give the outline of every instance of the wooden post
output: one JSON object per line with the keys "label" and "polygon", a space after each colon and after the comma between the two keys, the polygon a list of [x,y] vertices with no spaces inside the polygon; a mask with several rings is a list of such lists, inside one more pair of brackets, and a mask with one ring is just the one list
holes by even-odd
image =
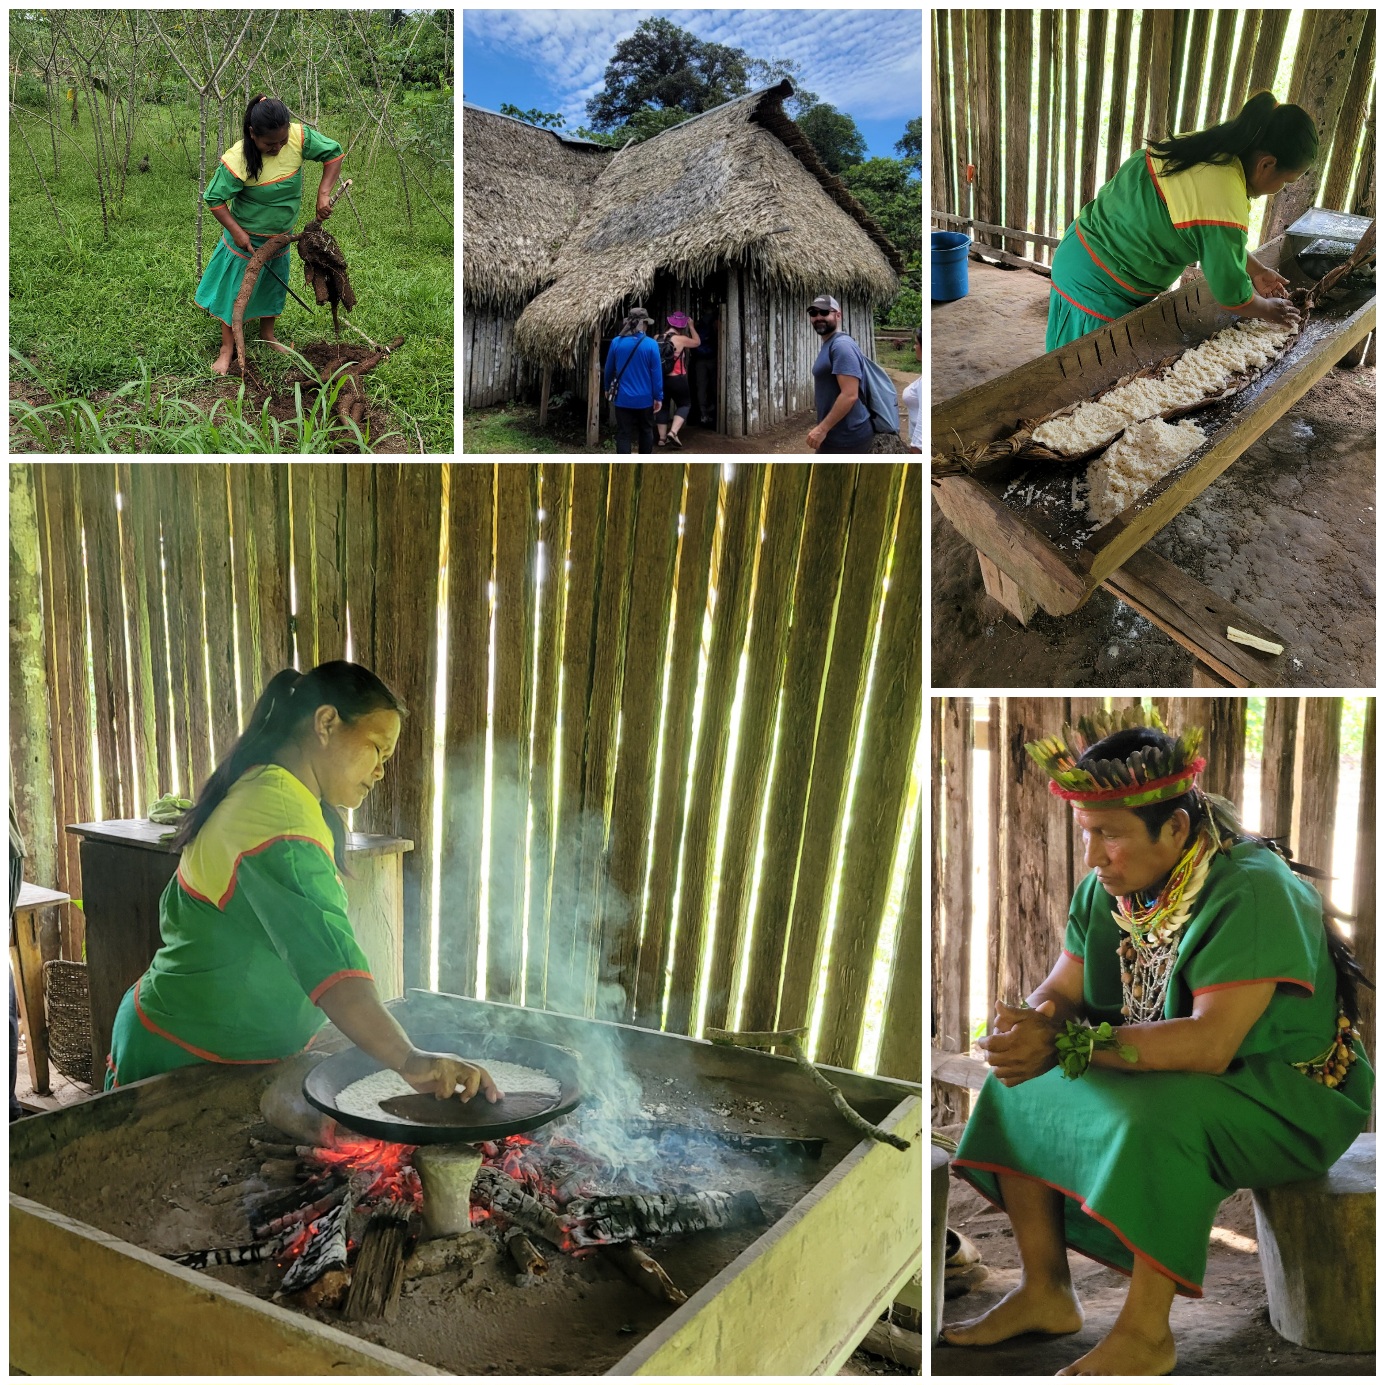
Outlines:
{"label": "wooden post", "polygon": [[[970,54],[976,86],[973,114],[975,129],[973,160],[976,167],[975,197],[977,218],[985,223],[998,224],[1001,210],[1001,174],[998,133],[995,127],[1000,111],[1000,59],[1002,19],[1000,13],[977,9],[969,12],[971,45]],[[977,242],[999,248],[999,238],[990,232],[976,237]]]}
{"label": "wooden post", "polygon": [[[972,765],[974,746],[973,712],[970,698],[934,699],[940,710],[940,739],[935,747],[934,781],[941,785],[940,815],[933,819],[943,830],[934,829],[934,839],[943,845],[939,886],[941,913],[935,913],[934,930],[933,1008],[937,1025],[933,1038],[934,1047],[967,1054],[970,1047],[970,993],[973,857],[974,846]],[[965,1099],[955,1087],[935,1085],[933,1095],[934,1122],[947,1125],[966,1118]]]}
{"label": "wooden post", "polygon": [[[1320,129],[1329,132],[1339,131],[1339,121],[1359,46],[1366,30],[1369,10],[1324,10],[1316,12],[1311,48],[1307,53],[1303,83],[1299,95],[1289,98],[1302,103]],[[1262,239],[1267,240],[1278,236],[1304,212],[1317,203],[1321,174],[1317,167],[1310,167],[1297,182],[1289,185],[1274,198]]]}
{"label": "wooden post", "polygon": [[1064,99],[1065,111],[1063,124],[1064,138],[1064,213],[1061,225],[1065,229],[1075,218],[1078,208],[1075,198],[1077,185],[1076,164],[1078,117],[1077,94],[1077,59],[1078,37],[1081,12],[1075,9],[1066,11],[1066,33],[1064,53],[1065,67]]}
{"label": "wooden post", "polygon": [[957,214],[964,217],[971,215],[972,201],[972,186],[966,181],[966,168],[971,159],[973,127],[968,118],[969,94],[975,95],[974,73],[968,65],[966,51],[968,27],[965,14],[960,12],[952,16],[950,33],[951,53],[951,68],[953,76],[953,125],[956,148],[956,170]]}
{"label": "wooden post", "polygon": [[1240,803],[1244,766],[1245,700],[1239,697],[1177,697],[1164,700],[1161,712],[1171,733],[1177,735],[1189,726],[1201,726],[1204,733],[1201,753],[1209,762],[1200,779],[1202,787],[1235,803]]}
{"label": "wooden post", "polygon": [[[1372,91],[1370,115],[1365,127],[1362,151],[1356,185],[1353,191],[1350,208],[1353,214],[1374,217],[1376,213],[1375,184],[1375,135],[1376,95]],[[1373,358],[1367,364],[1374,364]]]}
{"label": "wooden post", "polygon": [[540,428],[546,427],[550,397],[552,368],[546,363],[542,368],[538,424]]}
{"label": "wooden post", "polygon": [[1228,117],[1234,117],[1243,106],[1248,93],[1248,82],[1262,18],[1262,11],[1251,9],[1242,12],[1240,43],[1237,53],[1235,69],[1226,106]]}
{"label": "wooden post", "polygon": [[1087,56],[1082,127],[1082,145],[1080,199],[1079,205],[1085,205],[1095,194],[1102,83],[1105,72],[1104,51],[1105,47],[1107,12],[1103,9],[1090,9],[1088,15]]}
{"label": "wooden post", "polygon": [[742,341],[741,276],[737,269],[728,267],[728,285],[723,358],[723,372],[726,395],[726,433],[732,437],[746,436],[743,384],[746,372]]}
{"label": "wooden post", "polygon": [[1261,12],[1261,18],[1247,94],[1270,87],[1275,79],[1291,12],[1287,9],[1266,9]]}
{"label": "wooden post", "polygon": [[1364,17],[1363,32],[1357,47],[1350,80],[1333,133],[1328,177],[1318,203],[1328,208],[1336,208],[1345,204],[1368,95],[1371,89],[1371,77],[1375,64],[1375,11],[1367,10]]}
{"label": "wooden post", "polygon": [[[1006,197],[1003,224],[1019,231],[1027,229],[1028,216],[1027,191],[1031,148],[1027,139],[1017,138],[1017,133],[1027,130],[1030,117],[1032,77],[1033,12],[1028,9],[1011,9],[1004,13],[1009,69],[1006,84],[1006,119],[1010,137],[1006,160]],[[1006,241],[1007,248],[1015,255],[1023,255],[1028,247],[1024,239],[1013,236]]]}
{"label": "wooden post", "polygon": [[[1117,10],[1112,76],[1110,90],[1111,109],[1107,132],[1108,148],[1104,177],[1107,182],[1114,176],[1126,153],[1123,143],[1128,93],[1128,81],[1133,14],[1131,9]],[[1144,87],[1144,75],[1142,71],[1135,85]]]}
{"label": "wooden post", "polygon": [[586,446],[594,450],[599,446],[600,414],[603,397],[600,353],[600,324],[593,326],[588,363],[588,406],[586,436]]}
{"label": "wooden post", "polygon": [[1185,84],[1177,128],[1180,132],[1197,128],[1200,90],[1206,67],[1206,61],[1210,10],[1199,8],[1191,11],[1192,19],[1187,47],[1186,62],[1187,78]]}
{"label": "wooden post", "polygon": [[[1014,827],[1005,817],[1005,771],[1003,750],[1007,732],[1007,698],[993,697],[989,701],[985,748],[989,751],[988,820],[990,827],[988,862],[986,1005],[984,1017],[989,1030],[1000,988],[1000,979],[1004,968],[1006,941],[1004,901],[1008,898],[1009,873],[1007,844]],[[978,749],[981,745],[978,727],[976,734]]]}
{"label": "wooden post", "polygon": [[1171,135],[1182,130],[1179,121],[1179,96],[1181,91],[1189,23],[1189,14],[1187,10],[1175,10],[1173,14],[1172,44],[1164,128],[1164,132]]}
{"label": "wooden post", "polygon": [[957,174],[953,128],[949,99],[951,87],[950,52],[950,11],[936,9],[932,12],[933,30],[933,78],[931,119],[934,144],[932,150],[933,208],[958,213]]}
{"label": "wooden post", "polygon": [[[1222,113],[1227,99],[1231,49],[1239,13],[1234,8],[1216,11],[1208,87],[1203,116],[1195,128],[1206,128],[1218,123],[1224,118]],[[1226,118],[1234,117],[1234,109]]]}
{"label": "wooden post", "polygon": [[1261,775],[1260,831],[1263,836],[1288,837],[1292,827],[1294,792],[1294,767],[1297,747],[1299,698],[1267,696],[1264,721]]}
{"label": "wooden post", "polygon": [[[1300,751],[1296,766],[1296,823],[1293,835],[1293,851],[1296,859],[1330,873],[1340,766],[1340,737],[1343,702],[1340,697],[1304,697],[1301,702]],[[1331,882],[1329,878],[1316,885],[1324,898],[1330,898]]]}
{"label": "wooden post", "polygon": [[1021,625],[1027,626],[1039,609],[1039,602],[1023,589],[1006,573],[984,554],[978,551],[977,556],[986,593],[1019,621]]}
{"label": "wooden post", "polygon": [[906,875],[893,971],[885,1010],[877,1071],[882,1075],[918,1082],[922,1081],[923,1030],[921,976],[922,972],[923,862],[922,829],[923,819],[921,809],[917,814],[909,864]]}
{"label": "wooden post", "polygon": [[[1037,137],[1034,148],[1035,170],[1035,193],[1034,226],[1039,234],[1052,235],[1049,176],[1051,127],[1050,123],[1052,71],[1054,57],[1055,13],[1051,10],[1040,10],[1039,15],[1039,80]],[[1043,260],[1043,248],[1035,243],[1035,260]]]}
{"label": "wooden post", "polygon": [[47,887],[55,884],[57,829],[54,816],[53,767],[49,729],[50,697],[45,662],[43,613],[40,600],[39,541],[33,467],[25,463],[10,466],[10,620],[9,629],[11,733],[10,756],[14,799],[27,849],[26,877]]}
{"label": "wooden post", "polygon": [[[1351,931],[1357,962],[1372,981],[1376,976],[1376,879],[1376,698],[1366,698],[1361,762],[1354,893],[1355,923]],[[1362,1043],[1371,1062],[1375,1065],[1376,1009],[1375,991],[1363,986],[1358,988]],[[1373,1119],[1367,1129],[1374,1129]]]}
{"label": "wooden post", "polygon": [[1142,128],[1137,126],[1136,133],[1141,142],[1147,143],[1150,138],[1160,138],[1169,133],[1166,122],[1170,88],[1172,81],[1172,56],[1174,13],[1170,10],[1159,9],[1144,11],[1142,18],[1142,29],[1148,28],[1151,33],[1148,109]]}

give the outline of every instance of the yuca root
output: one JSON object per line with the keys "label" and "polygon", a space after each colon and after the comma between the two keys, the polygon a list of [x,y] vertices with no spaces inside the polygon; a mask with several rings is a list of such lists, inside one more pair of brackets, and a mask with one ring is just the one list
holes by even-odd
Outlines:
{"label": "yuca root", "polygon": [[909,1150],[911,1141],[877,1126],[868,1121],[852,1108],[840,1090],[823,1075],[806,1055],[800,1042],[801,1037],[808,1032],[806,1028],[781,1031],[736,1032],[707,1028],[704,1036],[713,1043],[728,1046],[755,1048],[783,1047],[787,1049],[795,1062],[828,1096],[845,1121],[858,1133],[901,1150]]}
{"label": "yuca root", "polygon": [[348,311],[354,309],[357,301],[350,283],[346,260],[333,236],[324,230],[317,219],[309,222],[297,240],[298,252],[303,262],[305,284],[313,289],[317,304],[331,303],[335,334],[339,336],[338,305],[344,305]]}
{"label": "yuca root", "polygon": [[286,245],[297,239],[288,233],[281,233],[272,236],[250,256],[242,284],[234,303],[231,326],[243,377],[250,371],[243,330],[245,309],[253,292],[260,273],[265,264]]}

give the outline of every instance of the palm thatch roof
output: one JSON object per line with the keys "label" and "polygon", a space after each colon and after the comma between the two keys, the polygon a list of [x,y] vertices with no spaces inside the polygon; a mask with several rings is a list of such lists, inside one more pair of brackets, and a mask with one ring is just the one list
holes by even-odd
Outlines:
{"label": "palm thatch roof", "polygon": [[762,280],[808,296],[826,292],[878,301],[894,296],[903,260],[879,226],[821,162],[799,128],[783,114],[782,102],[794,89],[785,81],[724,104],[621,152],[604,168],[577,223],[558,255],[551,285],[530,303],[516,325],[516,345],[527,357],[556,364],[574,359],[579,342],[631,298],[647,295],[659,270],[694,282],[724,263],[755,271]]}
{"label": "palm thatch roof", "polygon": [[612,151],[589,141],[566,136],[463,102],[463,296],[467,306],[485,305],[501,311],[516,311],[552,280],[555,255],[589,198],[591,185],[612,157]]}

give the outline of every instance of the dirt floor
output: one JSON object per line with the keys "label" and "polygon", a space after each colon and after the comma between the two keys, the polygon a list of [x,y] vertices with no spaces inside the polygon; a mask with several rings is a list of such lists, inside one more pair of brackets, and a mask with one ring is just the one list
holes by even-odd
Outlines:
{"label": "dirt floor", "polygon": [[[1193,1376],[1374,1376],[1375,1354],[1335,1354],[1310,1351],[1289,1343],[1271,1328],[1258,1254],[1255,1248],[1256,1226],[1250,1192],[1242,1191],[1222,1204],[1210,1248],[1203,1299],[1175,1298],[1171,1321],[1180,1357],[1174,1374]],[[1051,1376],[1092,1348],[1113,1324],[1130,1282],[1124,1275],[1070,1252],[1069,1264],[1087,1319],[1080,1333],[1052,1339],[1030,1336],[984,1350],[935,1346],[930,1365],[934,1376]],[[946,1325],[974,1317],[994,1304],[1019,1281],[1019,1261],[1007,1218],[971,1188],[954,1177],[949,1190],[949,1224],[976,1243],[990,1274],[980,1288],[944,1304]]]}
{"label": "dirt floor", "polygon": [[[1285,686],[1332,688],[1375,685],[1375,368],[1333,369],[1150,543],[1156,552],[1285,638]],[[932,524],[932,683],[937,687],[1100,686],[1188,686],[1192,681],[1193,656],[1104,590],[1071,617],[1054,618],[1040,612],[1026,629],[986,596],[974,553],[935,507]],[[1042,354],[1050,281],[1031,271],[1005,269],[971,260],[969,296],[931,309],[933,399],[945,399]]]}

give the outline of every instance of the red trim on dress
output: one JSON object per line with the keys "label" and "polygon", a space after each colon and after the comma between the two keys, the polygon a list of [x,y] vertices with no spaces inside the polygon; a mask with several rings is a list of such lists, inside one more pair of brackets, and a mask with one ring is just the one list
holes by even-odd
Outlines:
{"label": "red trim on dress", "polygon": [[1157,193],[1167,207],[1167,199],[1160,186],[1158,176],[1154,170],[1151,155],[1148,148],[1144,151],[1148,171]]}
{"label": "red trim on dress", "polygon": [[119,1086],[118,1079],[116,1073],[116,1067],[113,1060],[113,1055],[108,1053],[106,1057],[106,1067],[112,1076],[112,1080],[111,1085],[113,1090]]}
{"label": "red trim on dress", "polygon": [[1073,231],[1086,250],[1093,262],[1118,284],[1143,298],[1149,298],[1150,295],[1121,279],[1097,257],[1081,233],[1079,223],[1075,220],[1073,224]]}
{"label": "red trim on dress", "polygon": [[309,1001],[315,1005],[319,1004],[319,998],[330,988],[339,981],[348,978],[361,978],[373,980],[373,975],[370,971],[352,970],[342,970],[331,975],[321,982],[309,994]]}
{"label": "red trim on dress", "polygon": [[139,999],[139,988],[143,978],[134,985],[134,1004],[137,1015],[142,1025],[149,1031],[203,1060],[226,1065],[252,1065],[272,1063],[278,1059],[230,1059],[196,1047],[157,1025],[148,1017],[141,1007]]}
{"label": "red trim on dress", "polygon": [[1248,985],[1269,983],[1294,985],[1303,988],[1312,996],[1315,988],[1312,984],[1297,978],[1281,977],[1265,977],[1219,983],[1191,990],[1194,997],[1204,994]]}
{"label": "red trim on dress", "polygon": [[1103,315],[1083,306],[1060,289],[1056,285],[1051,283],[1051,289],[1085,314],[1095,317],[1104,322],[1109,322],[1117,320]]}
{"label": "red trim on dress", "polygon": [[1219,226],[1232,228],[1248,233],[1248,228],[1243,224],[1234,222],[1208,219],[1209,220],[1193,220],[1171,224],[1177,229],[1182,229],[1194,226]]}
{"label": "red trim on dress", "polygon": [[228,888],[216,907],[223,910],[234,894],[238,869],[240,864],[246,857],[258,854],[279,841],[303,841],[317,846],[325,852],[335,865],[334,857],[322,843],[312,836],[300,834],[283,834],[271,838],[239,854],[232,866]]}
{"label": "red trim on dress", "polygon": [[[1059,1192],[1078,1203],[1081,1211],[1111,1231],[1132,1254],[1162,1275],[1170,1279],[1183,1288],[1186,1296],[1200,1298],[1204,1295],[1202,1287],[1178,1275],[1133,1245],[1115,1225],[1091,1209],[1080,1195],[1042,1178],[1007,1167],[953,1157],[953,1167],[969,1167],[997,1174],[1007,1174],[1038,1182]],[[1087,1257],[1127,1275],[1131,1272],[1106,1261],[1078,1246],[1069,1247]],[[975,1188],[989,1201],[1003,1210],[1004,1204],[988,1195],[983,1189]]]}
{"label": "red trim on dress", "polygon": [[1078,964],[1085,967],[1085,961],[1084,957],[1079,956],[1073,953],[1064,947],[1062,953]]}

